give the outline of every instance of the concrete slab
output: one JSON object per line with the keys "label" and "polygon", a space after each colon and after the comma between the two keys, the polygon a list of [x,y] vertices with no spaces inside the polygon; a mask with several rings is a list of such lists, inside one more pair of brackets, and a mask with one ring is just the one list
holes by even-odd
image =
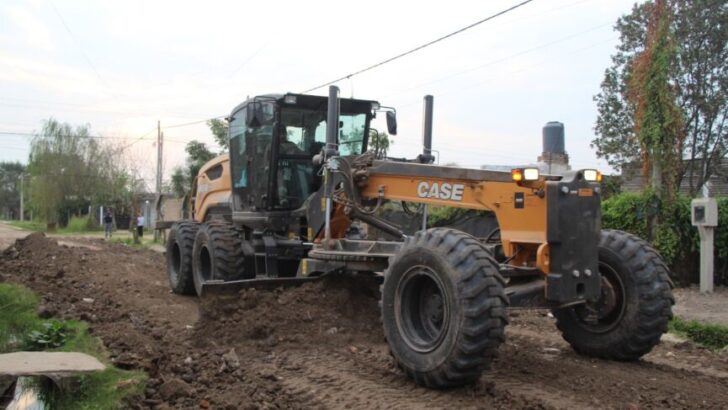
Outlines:
{"label": "concrete slab", "polygon": [[0,375],[23,376],[69,376],[75,374],[92,372],[104,370],[105,366],[94,357],[86,354],[73,352],[14,352],[16,353],[0,354]]}

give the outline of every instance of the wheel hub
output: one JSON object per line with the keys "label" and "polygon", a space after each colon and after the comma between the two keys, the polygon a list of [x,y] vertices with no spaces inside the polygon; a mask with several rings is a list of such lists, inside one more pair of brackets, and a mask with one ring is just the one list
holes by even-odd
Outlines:
{"label": "wheel hub", "polygon": [[422,266],[416,266],[409,270],[402,278],[398,287],[398,296],[395,308],[397,324],[404,341],[414,350],[421,352],[428,352],[437,348],[443,340],[448,323],[448,312],[447,301],[440,280],[430,268]]}
{"label": "wheel hub", "polygon": [[605,333],[612,329],[621,319],[624,313],[625,308],[624,303],[626,299],[624,292],[624,287],[620,278],[613,268],[604,263],[600,263],[601,285],[601,297],[595,302],[591,302],[576,308],[577,315],[581,320],[583,326],[588,330],[595,333]]}

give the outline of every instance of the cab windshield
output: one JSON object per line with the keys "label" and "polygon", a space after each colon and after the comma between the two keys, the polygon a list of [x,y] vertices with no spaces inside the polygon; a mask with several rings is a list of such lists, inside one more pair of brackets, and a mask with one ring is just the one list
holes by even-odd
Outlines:
{"label": "cab windshield", "polygon": [[[281,123],[283,130],[281,155],[293,154],[314,155],[319,153],[325,144],[327,124],[325,112],[292,108],[282,109]],[[366,114],[362,113],[351,114],[341,113],[339,121],[339,151],[341,156],[352,155],[361,155],[364,145]]]}

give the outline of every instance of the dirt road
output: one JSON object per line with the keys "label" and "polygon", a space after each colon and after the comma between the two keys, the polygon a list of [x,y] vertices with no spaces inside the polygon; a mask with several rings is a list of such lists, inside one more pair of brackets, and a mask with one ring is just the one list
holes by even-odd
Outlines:
{"label": "dirt road", "polygon": [[289,290],[246,290],[229,300],[204,301],[172,294],[167,287],[162,254],[86,239],[93,248],[67,247],[35,233],[6,250],[0,257],[0,280],[23,283],[43,295],[43,309],[57,316],[89,321],[94,334],[102,338],[118,367],[144,369],[151,376],[145,396],[126,403],[131,408],[252,408],[498,408],[509,409],[570,408],[725,408],[728,404],[728,354],[708,351],[685,343],[664,342],[638,363],[619,363],[586,358],[576,355],[562,340],[546,312],[513,312],[507,334],[507,340],[491,370],[474,386],[444,391],[420,389],[393,367],[382,335],[377,304],[377,288],[367,278],[335,278]]}
{"label": "dirt road", "polygon": [[6,224],[0,223],[0,251],[3,250],[9,246],[17,239],[27,236],[28,232],[17,229],[10,226]]}

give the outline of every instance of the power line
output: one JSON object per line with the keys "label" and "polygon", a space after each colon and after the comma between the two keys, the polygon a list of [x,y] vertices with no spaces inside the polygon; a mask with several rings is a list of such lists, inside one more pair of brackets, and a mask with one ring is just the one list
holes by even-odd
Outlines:
{"label": "power line", "polygon": [[522,56],[575,38],[587,33],[601,29],[605,27],[609,27],[613,24],[609,22],[559,38],[555,40],[541,44],[519,52],[473,67],[427,81],[411,87],[404,89],[397,93],[397,94],[419,88],[428,85],[440,82],[455,77],[475,71]]}
{"label": "power line", "polygon": [[431,41],[387,59],[337,79],[328,82],[304,91],[302,93],[307,93],[343,80],[348,79],[354,76],[376,68],[411,54],[449,38],[491,20],[508,13],[529,3],[534,0],[526,0],[507,9],[501,11],[462,28]]}
{"label": "power line", "polygon": [[220,119],[225,117],[225,115],[215,117],[186,123],[184,123],[171,125],[169,126],[163,126],[162,129],[168,129],[182,127],[198,124],[202,123],[206,123],[208,121],[216,119]]}
{"label": "power line", "polygon": [[[51,137],[56,135],[25,132],[0,131],[0,135],[14,135],[28,137]],[[97,139],[114,139],[127,140],[135,137],[124,137],[112,136],[90,135],[73,135],[72,137],[88,138]],[[71,138],[71,135],[67,136]]]}
{"label": "power line", "polygon": [[74,35],[53,2],[49,0],[49,2],[56,15],[73,41],[75,42],[79,49],[86,62],[94,72],[101,82],[108,88],[109,88],[108,84],[104,80],[88,56],[85,52],[81,44]]}
{"label": "power line", "polygon": [[[439,97],[461,92],[467,90],[471,90],[479,86],[489,82],[502,79],[500,76],[493,76],[477,82],[468,84],[461,88],[447,90],[436,94]],[[593,48],[607,42],[614,41],[617,37],[610,36],[610,37],[590,44],[586,46],[566,53],[560,54],[561,57],[579,53]],[[511,75],[517,73],[527,71],[531,69],[544,67],[540,64],[551,60],[553,56],[539,60],[535,63],[510,72]],[[397,107],[400,108],[409,107],[420,103],[421,99],[417,99],[405,104],[398,104]]]}

